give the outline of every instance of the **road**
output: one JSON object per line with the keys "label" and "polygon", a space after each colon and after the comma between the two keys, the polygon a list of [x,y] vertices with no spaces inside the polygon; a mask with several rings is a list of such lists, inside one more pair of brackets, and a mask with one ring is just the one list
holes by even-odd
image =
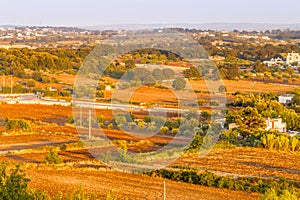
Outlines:
{"label": "road", "polygon": [[124,110],[129,111],[127,110],[138,111],[160,112],[162,113],[171,112],[176,113],[184,111],[190,111],[187,109],[183,110],[175,108],[168,108],[156,107],[148,108],[144,106],[131,105],[121,104],[114,104],[100,103],[84,101],[75,101],[75,105],[73,100],[70,102],[64,100],[60,100],[52,98],[39,98],[37,95],[33,94],[15,94],[13,95],[0,95],[0,101],[5,102],[8,104],[32,104],[51,105],[72,106],[72,105],[79,106],[86,108],[102,109],[117,110]]}

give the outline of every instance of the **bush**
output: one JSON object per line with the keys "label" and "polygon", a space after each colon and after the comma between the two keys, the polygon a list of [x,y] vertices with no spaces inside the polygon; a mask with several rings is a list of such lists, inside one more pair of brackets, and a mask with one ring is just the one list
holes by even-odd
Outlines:
{"label": "bush", "polygon": [[46,154],[45,161],[43,161],[47,164],[58,164],[62,163],[62,161],[59,156],[57,152],[56,152],[51,149],[47,155]]}
{"label": "bush", "polygon": [[108,123],[107,129],[113,129],[113,124],[111,122],[109,125]]}
{"label": "bush", "polygon": [[218,100],[212,100],[210,103],[211,106],[219,106],[220,104]]}
{"label": "bush", "polygon": [[174,135],[174,136],[178,134],[179,130],[175,128],[173,129],[172,130],[172,135]]}
{"label": "bush", "polygon": [[20,165],[17,165],[7,173],[7,165],[1,162],[0,167],[0,199],[6,200],[21,199],[28,200],[41,199],[46,200],[51,199],[47,195],[39,191],[33,191],[28,189],[28,184],[30,181],[26,176],[25,172],[22,170]]}
{"label": "bush", "polygon": [[197,102],[199,106],[203,106],[205,104],[205,100],[203,99],[199,99],[201,100],[197,100],[199,101]]}
{"label": "bush", "polygon": [[30,127],[28,123],[22,120],[11,120],[7,119],[6,122],[6,129],[8,130],[19,129],[24,130],[28,130],[29,128]]}
{"label": "bush", "polygon": [[175,73],[172,69],[166,68],[168,69],[163,69],[162,71],[165,78],[168,79],[173,78],[175,74]]}
{"label": "bush", "polygon": [[165,126],[161,128],[160,131],[162,134],[167,134],[169,130],[169,128]]}
{"label": "bush", "polygon": [[227,88],[226,87],[222,85],[223,86],[220,86],[218,90],[219,90],[220,93],[226,93],[227,92]]}
{"label": "bush", "polygon": [[286,190],[283,191],[279,193],[279,192],[272,188],[268,190],[265,195],[259,198],[261,200],[297,200],[298,198],[298,194],[292,191]]}
{"label": "bush", "polygon": [[74,117],[72,116],[68,116],[68,122],[72,124],[75,122],[74,119]]}
{"label": "bush", "polygon": [[186,85],[186,81],[182,78],[177,78],[173,81],[173,85],[172,85],[175,90],[181,90],[185,89]]}
{"label": "bush", "polygon": [[99,125],[101,126],[99,127],[103,127],[106,119],[105,118],[103,115],[101,115],[97,117]]}
{"label": "bush", "polygon": [[295,138],[296,137],[291,138],[287,136],[283,135],[277,135],[273,133],[269,134],[266,134],[261,137],[261,141],[264,147],[265,148],[271,150],[275,149],[278,150],[286,150],[284,151],[290,150],[294,152],[295,151],[299,151],[300,149],[300,143],[299,139]]}

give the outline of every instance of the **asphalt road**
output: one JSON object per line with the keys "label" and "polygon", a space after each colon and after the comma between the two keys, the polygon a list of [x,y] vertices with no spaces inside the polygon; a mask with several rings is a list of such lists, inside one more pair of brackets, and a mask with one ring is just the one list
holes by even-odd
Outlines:
{"label": "asphalt road", "polygon": [[8,104],[32,104],[51,105],[72,106],[72,105],[76,106],[80,106],[84,108],[102,109],[117,110],[127,110],[140,111],[159,112],[163,113],[168,112],[175,112],[177,113],[183,111],[189,111],[187,110],[183,110],[175,108],[168,108],[156,107],[148,108],[144,106],[131,105],[121,104],[112,104],[100,103],[85,101],[74,101],[68,102],[64,100],[60,100],[51,98],[39,98],[34,94],[16,94],[12,95],[0,95],[0,101],[5,102]]}

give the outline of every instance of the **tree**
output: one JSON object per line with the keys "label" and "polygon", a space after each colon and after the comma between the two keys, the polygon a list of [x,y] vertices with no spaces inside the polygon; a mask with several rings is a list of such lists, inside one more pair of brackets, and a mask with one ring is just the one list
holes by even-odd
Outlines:
{"label": "tree", "polygon": [[32,76],[32,80],[33,79],[36,81],[41,81],[42,79],[41,73],[37,72],[33,72],[31,76]]}
{"label": "tree", "polygon": [[182,78],[177,78],[173,81],[173,85],[172,85],[175,90],[183,90],[186,86],[186,81]]}
{"label": "tree", "polygon": [[295,94],[295,95],[292,99],[291,103],[293,104],[300,105],[300,94]]}
{"label": "tree", "polygon": [[24,170],[22,170],[20,165],[16,165],[13,169],[9,170],[7,170],[7,165],[3,163],[1,163],[0,170],[0,199],[6,200],[21,199],[29,199],[27,200],[42,199],[46,200],[51,199],[47,195],[39,191],[32,191],[28,188],[28,184],[30,181],[26,176]]}
{"label": "tree", "polygon": [[174,77],[175,73],[172,69],[166,68],[168,69],[163,69],[162,71],[165,78],[169,79]]}
{"label": "tree", "polygon": [[226,76],[227,79],[232,80],[236,79],[239,75],[239,68],[237,64],[232,64],[234,65],[228,65],[225,67],[227,71]]}
{"label": "tree", "polygon": [[255,63],[253,67],[253,71],[254,69],[255,71],[260,73],[269,72],[270,70],[271,69],[264,64],[259,61],[255,62]]}
{"label": "tree", "polygon": [[136,67],[136,63],[135,60],[126,60],[125,63],[125,68],[128,69],[132,69]]}
{"label": "tree", "polygon": [[147,77],[151,75],[152,75],[150,71],[146,69],[142,68],[135,68],[134,71],[135,75],[139,77],[141,81],[142,80],[143,80]]}
{"label": "tree", "polygon": [[287,123],[287,128],[291,130],[295,130],[296,131],[300,129],[300,120],[299,122],[300,118],[299,115],[293,110],[285,110],[285,111],[281,113],[281,118],[282,116],[283,121]]}
{"label": "tree", "polygon": [[150,86],[155,84],[156,83],[156,79],[151,75],[150,75],[146,77],[145,76],[144,83],[144,84]]}
{"label": "tree", "polygon": [[297,200],[298,198],[298,194],[293,191],[285,190],[281,191],[277,191],[273,188],[271,188],[267,191],[266,191],[265,195],[259,198],[259,200]]}
{"label": "tree", "polygon": [[201,78],[202,74],[201,71],[200,71],[196,68],[195,67],[191,67],[191,68],[184,71],[183,73],[186,79],[187,78]]}
{"label": "tree", "polygon": [[294,69],[293,69],[289,67],[285,69],[284,72],[291,76],[293,76],[294,72]]}
{"label": "tree", "polygon": [[256,130],[260,128],[265,128],[266,124],[265,120],[262,117],[258,112],[256,108],[250,107],[249,107],[242,109],[239,113],[237,120],[236,118],[236,123],[241,127],[250,130]]}
{"label": "tree", "polygon": [[220,93],[226,93],[227,91],[227,87],[223,85],[221,85],[218,90],[219,90]]}
{"label": "tree", "polygon": [[154,69],[152,73],[152,76],[157,80],[162,80],[164,77],[163,73],[161,69]]}
{"label": "tree", "polygon": [[30,79],[27,83],[27,86],[30,87],[35,87],[35,85],[36,85],[34,80]]}

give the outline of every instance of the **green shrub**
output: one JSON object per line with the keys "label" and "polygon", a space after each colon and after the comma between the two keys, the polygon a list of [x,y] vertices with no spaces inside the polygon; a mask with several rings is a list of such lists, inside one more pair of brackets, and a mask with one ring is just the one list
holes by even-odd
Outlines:
{"label": "green shrub", "polygon": [[113,124],[111,123],[109,124],[108,124],[107,128],[109,129],[113,129]]}
{"label": "green shrub", "polygon": [[30,181],[26,176],[25,172],[22,170],[20,165],[13,166],[15,167],[8,172],[7,167],[7,165],[1,162],[0,167],[0,199],[6,200],[23,199],[30,200],[41,199],[46,200],[51,199],[47,195],[39,191],[29,190],[28,185],[29,181]]}
{"label": "green shrub", "polygon": [[211,106],[219,106],[220,104],[221,103],[217,100],[212,100],[210,103]]}
{"label": "green shrub", "polygon": [[72,124],[76,121],[74,121],[74,117],[72,116],[68,116],[68,121],[71,125]]}
{"label": "green shrub", "polygon": [[173,130],[172,128],[172,135],[174,135],[174,136],[178,134],[179,130],[179,129],[174,128]]}
{"label": "green shrub", "polygon": [[165,134],[167,134],[169,130],[170,129],[166,126],[165,126],[160,129],[160,133]]}
{"label": "green shrub", "polygon": [[199,99],[201,100],[197,100],[199,101],[197,102],[199,106],[203,106],[205,104],[205,100],[203,99]]}
{"label": "green shrub", "polygon": [[16,129],[21,130],[19,129],[24,130],[28,130],[30,126],[29,125],[28,123],[23,120],[13,120],[7,119],[6,122],[6,129],[8,130],[12,130]]}
{"label": "green shrub", "polygon": [[[270,188],[277,188],[277,195],[283,195],[282,198],[278,198],[279,200],[288,199],[294,200],[297,194],[296,192],[299,191],[300,185],[296,182],[292,181],[288,181],[284,178],[276,179],[268,179],[252,177],[241,177],[237,178],[226,176],[219,176],[211,172],[207,171],[198,174],[195,170],[186,169],[188,170],[178,170],[174,171],[163,169],[150,172],[148,172],[147,175],[152,176],[156,176],[176,181],[180,181],[190,183],[202,185],[210,187],[223,188],[242,191],[262,193],[263,194],[268,194]],[[289,195],[286,191],[292,191]],[[268,198],[264,198],[267,199],[272,199]]]}
{"label": "green shrub", "polygon": [[262,200],[297,200],[299,196],[296,192],[290,191],[289,190],[285,190],[281,192],[276,191],[274,188],[272,188],[268,190],[265,195],[260,197],[259,199]]}
{"label": "green shrub", "polygon": [[57,152],[56,152],[51,149],[45,157],[45,161],[43,161],[47,164],[58,164],[62,163],[62,161],[59,156]]}

